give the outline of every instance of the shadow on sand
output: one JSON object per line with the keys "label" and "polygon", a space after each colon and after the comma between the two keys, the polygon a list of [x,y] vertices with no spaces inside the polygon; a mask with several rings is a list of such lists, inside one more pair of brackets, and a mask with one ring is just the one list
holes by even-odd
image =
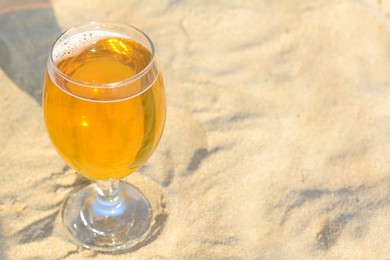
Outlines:
{"label": "shadow on sand", "polygon": [[31,96],[41,105],[41,97],[43,80],[46,63],[52,43],[61,32],[60,26],[59,28],[50,0],[44,0],[37,1],[17,0],[11,1],[7,0],[0,0],[0,67],[18,87]]}

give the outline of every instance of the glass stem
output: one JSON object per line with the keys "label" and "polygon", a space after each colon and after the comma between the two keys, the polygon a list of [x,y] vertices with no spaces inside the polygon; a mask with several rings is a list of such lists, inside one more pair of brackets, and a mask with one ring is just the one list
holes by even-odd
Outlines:
{"label": "glass stem", "polygon": [[93,207],[95,212],[100,215],[109,217],[121,215],[124,212],[125,206],[119,192],[119,180],[106,180],[102,181],[97,181],[97,195]]}

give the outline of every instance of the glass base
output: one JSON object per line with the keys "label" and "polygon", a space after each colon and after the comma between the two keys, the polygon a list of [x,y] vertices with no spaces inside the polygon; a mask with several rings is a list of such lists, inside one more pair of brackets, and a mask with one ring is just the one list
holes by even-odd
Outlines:
{"label": "glass base", "polygon": [[124,182],[120,182],[118,191],[119,193],[115,200],[107,201],[102,201],[97,194],[97,185],[93,184],[86,187],[71,194],[64,203],[62,210],[62,218],[64,226],[68,231],[75,242],[87,248],[100,251],[117,251],[131,248],[142,242],[147,236],[151,228],[152,209],[148,201],[137,188]]}

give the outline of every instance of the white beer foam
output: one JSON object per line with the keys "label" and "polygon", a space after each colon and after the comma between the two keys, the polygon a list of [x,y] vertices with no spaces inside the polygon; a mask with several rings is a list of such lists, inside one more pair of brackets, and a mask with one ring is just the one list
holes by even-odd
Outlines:
{"label": "white beer foam", "polygon": [[80,53],[87,47],[95,43],[100,40],[113,37],[129,38],[125,36],[117,33],[105,31],[90,31],[73,35],[66,39],[62,40],[55,45],[52,52],[52,55],[54,63],[57,63],[65,59],[76,55]]}

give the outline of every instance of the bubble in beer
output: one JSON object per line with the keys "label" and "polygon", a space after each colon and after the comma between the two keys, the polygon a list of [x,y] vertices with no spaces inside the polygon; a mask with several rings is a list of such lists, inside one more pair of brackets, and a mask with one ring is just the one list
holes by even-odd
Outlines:
{"label": "bubble in beer", "polygon": [[97,41],[111,37],[118,37],[127,38],[123,35],[111,32],[101,31],[93,31],[88,34],[84,33],[77,34],[73,35],[69,38],[64,39],[59,41],[55,46],[52,51],[52,55],[54,63],[57,63],[65,59],[76,55],[80,53],[87,47],[93,44]]}

